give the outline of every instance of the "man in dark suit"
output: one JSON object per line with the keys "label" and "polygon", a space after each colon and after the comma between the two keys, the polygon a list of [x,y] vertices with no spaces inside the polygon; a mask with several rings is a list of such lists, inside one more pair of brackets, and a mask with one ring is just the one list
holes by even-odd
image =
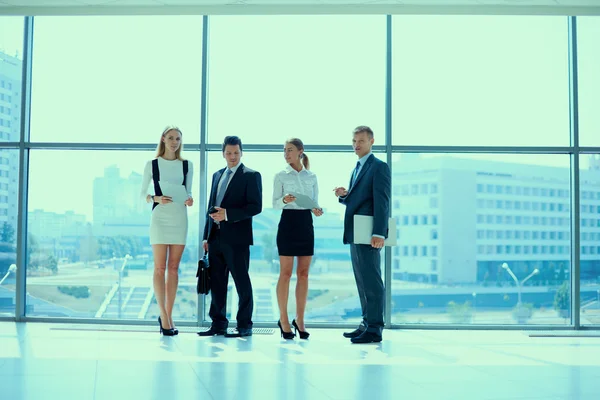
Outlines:
{"label": "man in dark suit", "polygon": [[[376,158],[370,151],[374,141],[373,131],[368,126],[358,126],[353,133],[353,149],[359,159],[351,177],[349,188],[339,187],[334,189],[340,203],[346,206],[344,222],[344,235],[343,240],[345,244],[350,244],[352,264],[361,305],[363,319],[358,329],[351,332],[344,333],[344,337],[351,339],[352,343],[363,343],[380,342],[382,338],[382,330],[384,326],[384,311],[385,293],[380,264],[381,260],[380,253],[388,233],[388,222],[390,211],[391,177],[389,166],[384,162]],[[373,230],[370,244],[354,244],[354,215],[362,215],[373,216]]]}
{"label": "man in dark suit", "polygon": [[[242,141],[236,136],[227,136],[224,140],[222,151],[228,166],[214,173],[209,203],[209,212],[203,235],[203,249],[209,253],[211,288],[211,303],[209,315],[212,320],[211,328],[205,332],[197,332],[201,336],[224,335],[228,337],[252,336],[253,291],[249,275],[250,244],[253,246],[252,217],[262,212],[262,183],[260,173],[246,167],[240,162],[242,155]],[[233,277],[239,299],[236,331],[232,333],[227,331],[229,321],[226,317],[226,300],[229,272]]]}

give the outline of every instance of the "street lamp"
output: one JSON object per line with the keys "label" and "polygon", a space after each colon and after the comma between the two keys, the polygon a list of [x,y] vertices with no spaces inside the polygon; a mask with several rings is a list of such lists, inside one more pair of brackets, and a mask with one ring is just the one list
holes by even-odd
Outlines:
{"label": "street lamp", "polygon": [[539,271],[537,268],[525,278],[520,282],[509,267],[507,263],[503,263],[502,268],[506,270],[510,275],[512,277],[516,284],[518,292],[518,301],[517,306],[520,307],[522,302],[521,299],[522,298],[521,293],[521,286],[528,280],[535,275],[539,273]]}
{"label": "street lamp", "polygon": [[16,270],[16,266],[15,264],[11,264],[7,271],[5,275],[1,280],[0,278],[0,284],[2,284],[7,277],[8,277],[11,272],[15,272]]}

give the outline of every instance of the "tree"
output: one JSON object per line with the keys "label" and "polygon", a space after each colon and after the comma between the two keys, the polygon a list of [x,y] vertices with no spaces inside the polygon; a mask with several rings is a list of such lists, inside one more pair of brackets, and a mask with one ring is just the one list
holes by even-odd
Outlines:
{"label": "tree", "polygon": [[7,222],[4,222],[0,230],[0,242],[9,243],[14,244],[15,237],[15,231],[13,226]]}
{"label": "tree", "polygon": [[111,259],[113,256],[118,258],[123,257],[128,254],[133,257],[140,255],[143,251],[143,246],[140,238],[136,236],[105,236],[97,238],[97,254],[103,259]]}
{"label": "tree", "polygon": [[121,250],[123,254],[121,256],[128,254],[134,257],[141,254],[143,248],[140,237],[134,236],[120,236],[116,238],[121,242]]}
{"label": "tree", "polygon": [[36,237],[32,234],[28,234],[27,249],[27,269],[36,269],[38,266],[34,259],[34,255],[39,252],[39,243]]}
{"label": "tree", "polygon": [[55,256],[53,255],[49,255],[46,261],[46,268],[50,269],[53,273],[53,274],[57,274],[58,272],[58,262]]}
{"label": "tree", "polygon": [[555,310],[562,316],[566,318],[570,316],[570,291],[569,282],[565,281],[560,287],[557,291],[555,295],[553,305]]}
{"label": "tree", "polygon": [[113,252],[114,252],[110,237],[99,237],[97,240],[98,252],[99,256],[103,259],[109,259],[113,257]]}

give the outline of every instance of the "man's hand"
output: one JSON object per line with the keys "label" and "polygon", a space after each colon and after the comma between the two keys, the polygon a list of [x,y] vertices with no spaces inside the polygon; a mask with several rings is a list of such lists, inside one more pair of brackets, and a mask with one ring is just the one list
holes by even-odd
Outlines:
{"label": "man's hand", "polygon": [[202,246],[205,253],[208,252],[208,244],[206,240],[203,240]]}
{"label": "man's hand", "polygon": [[383,238],[376,237],[372,237],[371,242],[371,246],[374,248],[380,249],[383,248],[385,239]]}
{"label": "man's hand", "polygon": [[225,220],[225,214],[226,210],[222,208],[218,207],[215,207],[216,210],[218,210],[216,213],[210,214],[210,216],[213,220],[214,221],[221,222]]}
{"label": "man's hand", "polygon": [[337,187],[335,188],[334,189],[335,195],[338,197],[343,197],[347,195],[348,193],[348,191],[343,187]]}
{"label": "man's hand", "polygon": [[313,208],[312,211],[313,214],[318,217],[322,215],[323,215],[323,210],[319,208]]}
{"label": "man's hand", "polygon": [[193,198],[190,196],[185,202],[184,204],[189,207],[193,206]]}

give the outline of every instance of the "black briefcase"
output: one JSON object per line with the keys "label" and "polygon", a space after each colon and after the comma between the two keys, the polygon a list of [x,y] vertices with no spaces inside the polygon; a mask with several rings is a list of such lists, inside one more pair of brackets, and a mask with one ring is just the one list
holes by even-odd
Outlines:
{"label": "black briefcase", "polygon": [[197,277],[197,294],[208,294],[210,290],[210,276],[208,258],[208,253],[205,253],[202,259],[198,260],[198,265],[196,277]]}

